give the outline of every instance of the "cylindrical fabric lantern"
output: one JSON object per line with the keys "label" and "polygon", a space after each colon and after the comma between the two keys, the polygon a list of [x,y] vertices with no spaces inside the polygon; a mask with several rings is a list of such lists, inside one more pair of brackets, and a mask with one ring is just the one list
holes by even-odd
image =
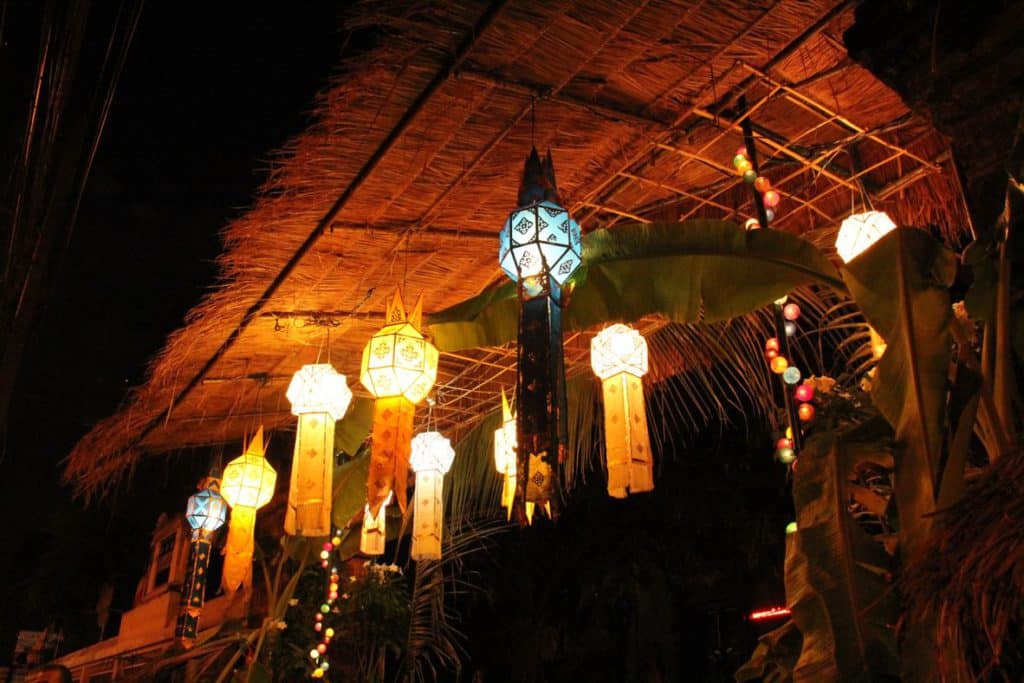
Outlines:
{"label": "cylindrical fabric lantern", "polygon": [[428,394],[435,382],[439,355],[437,349],[425,339],[419,329],[422,315],[422,298],[417,304],[411,315],[406,315],[400,292],[396,290],[394,297],[388,301],[386,325],[372,337],[363,352],[360,381],[376,399],[371,440],[371,458],[367,488],[367,500],[371,515],[376,518],[385,500],[394,492],[401,511],[406,509],[406,487],[415,408]]}
{"label": "cylindrical fabric lantern", "polygon": [[[507,519],[511,520],[515,500],[517,484],[517,462],[516,458],[517,420],[511,409],[504,390],[502,390],[502,425],[496,430],[494,436],[494,452],[496,469],[503,477],[503,485],[501,497],[501,505],[506,508]],[[532,519],[535,508],[535,503],[527,501],[525,505],[525,513],[528,524],[532,524]],[[550,517],[550,507],[545,509]]]}
{"label": "cylindrical fabric lantern", "polygon": [[221,485],[221,494],[231,508],[228,535],[225,548],[225,560],[222,578],[222,586],[227,594],[250,587],[252,582],[255,519],[257,509],[267,504],[272,498],[276,484],[276,471],[264,458],[263,429],[261,425],[244,453],[229,463],[225,468]]}
{"label": "cylindrical fabric lantern", "polygon": [[648,350],[646,341],[638,331],[626,325],[616,324],[604,329],[591,340],[591,359],[593,370],[602,381],[604,405],[604,419],[608,477],[608,492],[612,497],[623,498],[629,494],[653,490],[653,464],[646,415],[642,379],[648,368]]}
{"label": "cylindrical fabric lantern", "polygon": [[551,153],[543,161],[533,148],[525,163],[516,209],[510,213],[501,232],[498,260],[506,273],[518,285],[519,317],[517,375],[517,453],[516,506],[520,523],[527,523],[525,503],[540,503],[550,510],[557,491],[558,466],[565,458],[567,442],[563,341],[561,320],[562,290],[581,263],[581,230],[567,210],[560,206]]}
{"label": "cylindrical fabric lantern", "polygon": [[334,424],[344,416],[352,397],[344,375],[338,374],[331,364],[310,364],[302,367],[293,377],[286,393],[293,414],[299,417],[291,473],[288,504],[285,517],[285,530],[287,534],[314,537],[331,535],[332,484],[334,467]]}
{"label": "cylindrical fabric lantern", "polygon": [[444,518],[443,509],[443,480],[454,459],[455,453],[449,440],[438,432],[424,432],[413,438],[410,464],[416,475],[412,540],[410,555],[414,560],[440,560]]}
{"label": "cylindrical fabric lantern", "polygon": [[891,231],[896,228],[895,224],[885,212],[875,211],[869,211],[858,214],[851,215],[843,221],[838,232],[835,245],[837,252],[845,264],[854,259]]}
{"label": "cylindrical fabric lantern", "polygon": [[227,507],[219,492],[219,480],[211,474],[200,485],[200,490],[187,500],[186,520],[192,529],[190,553],[181,593],[181,604],[175,635],[180,644],[186,648],[191,647],[198,634],[199,619],[205,600],[207,573],[214,534],[225,522]]}
{"label": "cylindrical fabric lantern", "polygon": [[385,552],[386,538],[386,508],[392,499],[392,493],[389,493],[380,505],[376,514],[372,513],[368,503],[364,508],[364,519],[361,530],[360,541],[360,550],[363,554],[373,556],[381,555]]}

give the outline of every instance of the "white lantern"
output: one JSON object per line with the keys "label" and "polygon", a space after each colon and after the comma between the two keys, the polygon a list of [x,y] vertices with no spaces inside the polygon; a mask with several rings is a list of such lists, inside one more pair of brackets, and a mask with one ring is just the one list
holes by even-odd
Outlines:
{"label": "white lantern", "polygon": [[414,496],[414,509],[411,556],[415,560],[440,559],[443,524],[443,484],[444,474],[449,470],[455,455],[449,440],[437,432],[424,432],[413,438],[410,464],[416,475],[416,488]]}
{"label": "white lantern", "polygon": [[629,494],[653,490],[653,466],[641,377],[648,371],[648,351],[646,341],[638,331],[626,325],[616,324],[604,329],[591,340],[591,366],[602,381],[609,496],[623,498]]}
{"label": "white lantern", "polygon": [[338,374],[330,364],[312,364],[303,366],[293,377],[286,392],[293,414],[299,418],[295,442],[288,501],[285,518],[285,529],[288,534],[314,537],[330,535],[332,529],[330,520],[334,458],[334,424],[345,415],[352,397],[344,375]]}
{"label": "white lantern", "polygon": [[873,245],[882,237],[897,227],[885,212],[875,211],[869,211],[852,215],[843,221],[836,239],[836,251],[845,263],[849,262]]}
{"label": "white lantern", "polygon": [[360,541],[360,552],[366,555],[375,556],[381,555],[385,552],[386,538],[386,509],[393,497],[393,493],[389,493],[379,508],[375,516],[372,512],[368,503],[364,509],[364,519],[361,530]]}

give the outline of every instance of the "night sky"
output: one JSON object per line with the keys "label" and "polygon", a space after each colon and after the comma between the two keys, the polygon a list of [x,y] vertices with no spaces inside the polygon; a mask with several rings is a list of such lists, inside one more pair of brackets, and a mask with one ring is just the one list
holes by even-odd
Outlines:
{"label": "night sky", "polygon": [[[146,2],[85,193],[69,254],[62,268],[53,274],[56,295],[48,299],[29,343],[10,418],[11,427],[0,464],[0,505],[6,561],[0,564],[5,615],[0,621],[0,666],[9,659],[15,630],[44,628],[49,618],[60,617],[71,631],[95,625],[94,609],[100,585],[111,578],[122,587],[114,606],[129,607],[132,587],[142,569],[152,526],[159,513],[183,502],[198,464],[191,458],[162,458],[115,498],[83,509],[59,483],[60,462],[90,425],[114,412],[129,388],[142,382],[147,362],[216,278],[213,260],[220,251],[219,230],[251,202],[272,152],[307,124],[314,95],[326,85],[346,42],[338,19],[345,3],[316,1],[296,3],[190,2]],[[34,69],[40,26],[29,2],[10,5],[0,58],[9,97],[28,98],[27,77]],[[8,120],[12,107],[4,114],[5,140],[16,139],[24,120]],[[105,42],[107,35],[91,26],[85,40]],[[91,19],[100,30],[109,19],[99,7]]]}

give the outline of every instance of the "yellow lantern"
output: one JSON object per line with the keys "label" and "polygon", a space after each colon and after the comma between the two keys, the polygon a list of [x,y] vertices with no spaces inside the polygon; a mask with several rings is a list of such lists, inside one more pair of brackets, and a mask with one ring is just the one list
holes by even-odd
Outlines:
{"label": "yellow lantern", "polygon": [[368,503],[364,508],[364,519],[361,530],[360,543],[360,552],[366,555],[375,556],[384,554],[386,542],[386,508],[393,496],[390,492],[380,505],[376,514],[372,513]]}
{"label": "yellow lantern", "polygon": [[439,354],[436,348],[426,340],[419,330],[422,314],[422,298],[417,304],[411,315],[406,315],[400,292],[396,290],[394,297],[387,304],[386,325],[372,337],[363,352],[360,381],[376,399],[371,440],[372,447],[367,499],[371,513],[376,517],[383,502],[393,490],[402,511],[406,509],[406,489],[415,405],[423,400],[432,388],[436,378]]}
{"label": "yellow lantern", "polygon": [[416,474],[416,487],[414,495],[414,510],[412,540],[410,555],[414,560],[437,560],[441,558],[441,547],[443,528],[443,480],[454,459],[455,453],[449,440],[438,432],[424,432],[412,439],[410,464]]}
{"label": "yellow lantern", "polygon": [[332,482],[334,465],[334,424],[344,416],[352,397],[344,375],[338,374],[330,364],[312,364],[303,366],[293,377],[286,393],[293,414],[299,417],[292,466],[288,503],[285,519],[285,531],[289,534],[314,537],[330,535],[331,525]]}
{"label": "yellow lantern", "polygon": [[228,535],[225,548],[225,560],[222,578],[222,586],[227,594],[251,586],[254,543],[254,530],[257,509],[267,504],[272,498],[276,484],[277,473],[264,457],[263,429],[261,425],[244,453],[230,462],[224,469],[221,487],[221,494],[231,508]]}
{"label": "yellow lantern", "polygon": [[591,358],[593,370],[602,381],[603,390],[608,479],[608,492],[612,497],[625,498],[630,492],[635,493],[653,490],[653,465],[645,410],[642,377],[648,371],[648,351],[646,341],[638,331],[626,325],[616,324],[603,330],[591,340]]}
{"label": "yellow lantern", "polygon": [[[517,472],[517,427],[515,414],[512,412],[504,390],[502,390],[502,425],[494,432],[494,452],[496,469],[503,477],[501,503],[507,512],[507,520],[511,520],[516,490]],[[532,523],[532,518],[535,507],[535,502],[528,501],[524,504],[528,523]]]}

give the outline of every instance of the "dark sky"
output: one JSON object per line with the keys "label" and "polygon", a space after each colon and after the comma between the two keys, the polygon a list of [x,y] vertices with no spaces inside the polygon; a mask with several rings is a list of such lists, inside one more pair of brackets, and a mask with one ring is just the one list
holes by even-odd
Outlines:
{"label": "dark sky", "polygon": [[[220,249],[218,231],[249,204],[264,174],[270,153],[305,126],[315,93],[326,85],[345,44],[339,18],[344,2],[147,2],[144,8],[84,197],[69,256],[54,277],[56,295],[49,299],[30,341],[11,416],[11,429],[0,464],[0,508],[7,523],[2,542],[22,562],[2,563],[0,584],[7,593],[0,637],[0,664],[6,662],[14,629],[43,627],[51,611],[79,614],[93,605],[105,574],[121,573],[121,583],[134,583],[156,514],[189,493],[188,487],[164,485],[193,477],[194,464],[177,458],[162,464],[160,472],[146,472],[158,485],[139,480],[116,500],[82,509],[59,484],[59,462],[90,425],[114,412],[129,387],[142,381],[146,363],[215,279],[213,261]],[[16,85],[33,69],[39,30],[38,17],[15,3],[8,15],[0,57]],[[105,41],[102,7],[94,10],[86,41]],[[120,557],[137,557],[137,567]]]}

